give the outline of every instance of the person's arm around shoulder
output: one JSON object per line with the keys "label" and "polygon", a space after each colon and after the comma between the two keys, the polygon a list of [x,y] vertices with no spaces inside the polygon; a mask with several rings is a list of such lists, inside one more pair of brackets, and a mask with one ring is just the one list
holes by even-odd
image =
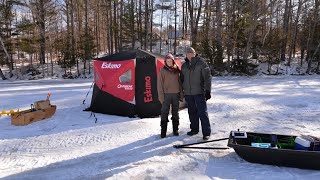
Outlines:
{"label": "person's arm around shoulder", "polygon": [[183,67],[184,69],[185,64],[183,63],[181,67],[180,77],[180,81],[182,85],[184,81]]}
{"label": "person's arm around shoulder", "polygon": [[157,84],[158,98],[161,104],[163,104],[164,98],[164,86],[163,88],[164,80],[163,73],[163,69],[161,69],[158,76],[157,80]]}

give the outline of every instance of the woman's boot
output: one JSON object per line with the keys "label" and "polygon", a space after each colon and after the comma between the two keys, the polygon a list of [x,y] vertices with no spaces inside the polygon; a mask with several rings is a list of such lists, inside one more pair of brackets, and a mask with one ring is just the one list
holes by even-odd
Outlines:
{"label": "woman's boot", "polygon": [[173,131],[173,135],[175,136],[179,136],[178,128],[179,124],[179,120],[175,119],[172,119]]}
{"label": "woman's boot", "polygon": [[164,120],[166,121],[161,121],[161,138],[165,138],[166,137],[167,127],[168,120]]}

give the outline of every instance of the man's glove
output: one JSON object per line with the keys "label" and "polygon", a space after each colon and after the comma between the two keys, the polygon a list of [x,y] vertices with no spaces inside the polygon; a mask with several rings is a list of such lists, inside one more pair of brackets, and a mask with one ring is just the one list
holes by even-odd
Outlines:
{"label": "man's glove", "polygon": [[205,93],[205,97],[206,101],[211,98],[211,92],[210,91],[206,91]]}

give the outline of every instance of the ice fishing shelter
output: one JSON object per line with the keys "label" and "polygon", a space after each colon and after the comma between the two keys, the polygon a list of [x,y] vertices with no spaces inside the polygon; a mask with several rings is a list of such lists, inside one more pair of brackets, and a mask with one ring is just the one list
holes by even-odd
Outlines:
{"label": "ice fishing shelter", "polygon": [[[99,58],[94,60],[94,85],[92,98],[90,107],[86,110],[99,113],[133,117],[137,115],[142,118],[147,117],[152,117],[160,115],[161,109],[161,105],[158,99],[157,86],[157,74],[164,65],[164,57],[156,55],[146,51],[140,50],[133,51],[122,52]],[[176,59],[176,63],[181,67],[181,60]]]}

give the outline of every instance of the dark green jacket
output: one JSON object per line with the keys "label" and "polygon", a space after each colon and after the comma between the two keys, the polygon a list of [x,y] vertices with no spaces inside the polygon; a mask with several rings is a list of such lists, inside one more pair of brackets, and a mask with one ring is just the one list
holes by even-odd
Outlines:
{"label": "dark green jacket", "polygon": [[185,95],[196,95],[203,94],[207,91],[211,92],[211,73],[210,69],[208,65],[202,58],[198,57],[194,57],[190,62],[186,57],[185,62],[182,66],[181,71],[181,80],[183,88],[184,94]]}

